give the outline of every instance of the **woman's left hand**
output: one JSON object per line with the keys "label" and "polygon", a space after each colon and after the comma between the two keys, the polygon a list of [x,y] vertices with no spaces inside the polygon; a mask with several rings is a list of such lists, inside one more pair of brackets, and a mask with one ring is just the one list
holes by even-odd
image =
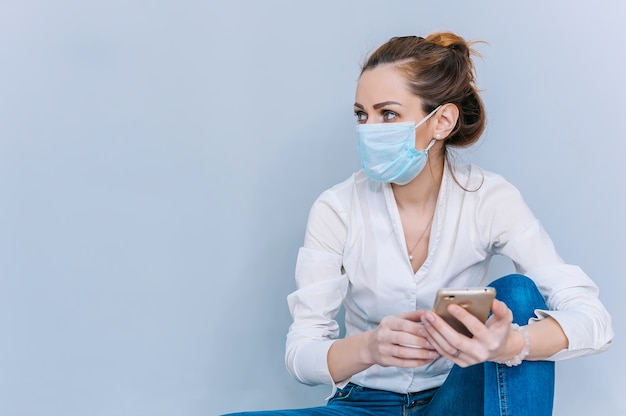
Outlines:
{"label": "woman's left hand", "polygon": [[492,304],[492,314],[485,324],[458,305],[450,305],[447,310],[465,325],[473,335],[473,339],[459,333],[448,325],[441,317],[431,311],[425,313],[422,318],[423,326],[419,335],[424,336],[438,352],[461,367],[465,367],[488,361],[503,361],[510,358],[516,354],[506,350],[511,349],[512,334],[517,331],[511,331],[512,313],[505,303],[495,299]]}

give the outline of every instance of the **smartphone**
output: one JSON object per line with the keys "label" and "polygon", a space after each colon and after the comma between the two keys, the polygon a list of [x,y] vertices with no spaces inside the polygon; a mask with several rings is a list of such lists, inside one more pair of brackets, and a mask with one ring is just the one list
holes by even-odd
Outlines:
{"label": "smartphone", "polygon": [[473,336],[464,324],[448,313],[448,306],[452,304],[456,304],[464,308],[482,322],[486,322],[490,312],[492,303],[496,295],[496,288],[488,287],[469,287],[467,288],[445,288],[437,291],[434,307],[434,312],[444,319],[453,329],[471,338]]}

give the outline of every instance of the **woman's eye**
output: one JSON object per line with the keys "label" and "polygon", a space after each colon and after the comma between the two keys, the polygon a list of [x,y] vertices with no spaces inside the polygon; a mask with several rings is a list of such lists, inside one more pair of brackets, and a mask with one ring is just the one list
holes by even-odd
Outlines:
{"label": "woman's eye", "polygon": [[360,111],[356,111],[354,114],[356,118],[358,123],[361,123],[366,121],[367,120],[367,116],[364,112]]}
{"label": "woman's eye", "polygon": [[395,112],[391,111],[384,111],[383,114],[383,120],[386,121],[390,121],[394,120],[397,116],[397,115]]}

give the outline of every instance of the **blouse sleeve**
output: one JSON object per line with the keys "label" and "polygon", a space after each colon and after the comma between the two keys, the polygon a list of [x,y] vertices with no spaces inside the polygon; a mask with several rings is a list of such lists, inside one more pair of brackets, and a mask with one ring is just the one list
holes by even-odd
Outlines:
{"label": "blouse sleeve", "polygon": [[477,216],[486,220],[481,225],[487,232],[488,244],[492,253],[504,255],[512,260],[518,273],[526,275],[534,280],[546,300],[548,310],[535,310],[536,318],[531,321],[552,317],[558,322],[568,339],[569,345],[567,350],[562,350],[549,358],[554,361],[597,353],[606,350],[610,345],[614,334],[610,316],[598,297],[599,291],[596,285],[579,266],[566,264],[557,253],[551,239],[530,210],[517,189],[509,183],[503,180],[487,192],[481,202],[482,212]]}
{"label": "blouse sleeve", "polygon": [[327,190],[313,205],[310,212],[306,231],[304,245],[298,252],[295,274],[297,290],[288,296],[287,300],[293,320],[287,336],[285,360],[288,369],[295,379],[302,383],[310,385],[325,384],[334,384],[329,372],[327,362],[327,354],[331,345],[339,335],[339,325],[335,318],[347,293],[348,279],[342,272],[342,256],[347,234],[347,229],[337,202]]}

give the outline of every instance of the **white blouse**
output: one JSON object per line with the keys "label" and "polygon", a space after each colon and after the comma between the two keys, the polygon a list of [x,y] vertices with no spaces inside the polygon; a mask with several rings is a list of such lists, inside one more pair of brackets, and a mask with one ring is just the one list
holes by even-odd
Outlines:
{"label": "white blouse", "polygon": [[[400,217],[391,186],[368,178],[360,171],[323,193],[314,203],[310,212],[303,248],[299,250],[296,267],[297,290],[287,297],[293,321],[286,340],[286,365],[297,381],[307,384],[333,384],[327,365],[327,353],[333,341],[339,337],[340,328],[335,318],[342,305],[345,309],[346,336],[374,329],[385,316],[417,309],[432,309],[437,289],[447,287],[485,286],[490,259],[494,255],[504,255],[513,261],[516,271],[533,279],[544,296],[549,310],[536,310],[538,320],[551,316],[559,323],[569,340],[569,347],[549,359],[558,360],[592,354],[609,348],[613,335],[610,316],[598,298],[598,287],[578,266],[565,264],[556,251],[550,238],[530,210],[517,189],[499,175],[484,171],[473,165],[455,167],[453,173],[446,164],[431,230],[427,258],[415,274],[409,261]],[[428,365],[415,368],[384,367],[375,365],[353,376],[350,381],[366,387],[402,393],[419,391],[439,386],[443,383],[452,365],[448,359],[441,358]]]}

